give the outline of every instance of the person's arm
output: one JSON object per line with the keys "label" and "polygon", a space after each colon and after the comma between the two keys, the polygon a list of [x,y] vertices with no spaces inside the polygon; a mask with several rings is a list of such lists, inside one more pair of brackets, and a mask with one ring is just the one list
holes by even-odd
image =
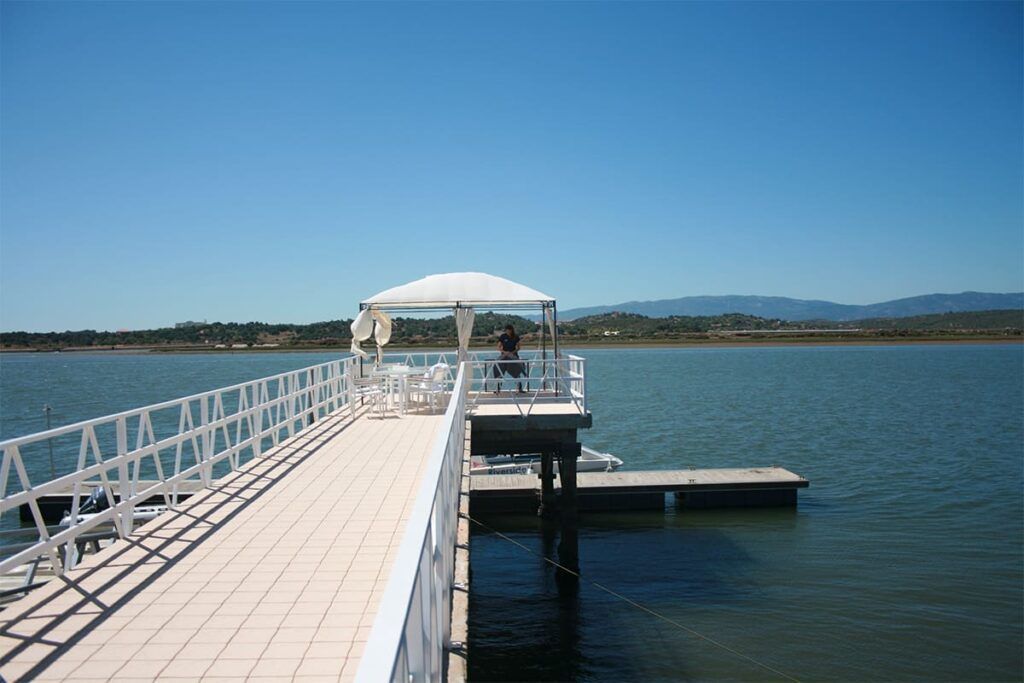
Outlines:
{"label": "person's arm", "polygon": [[521,343],[521,336],[517,336],[516,340],[515,351],[516,355],[519,352]]}

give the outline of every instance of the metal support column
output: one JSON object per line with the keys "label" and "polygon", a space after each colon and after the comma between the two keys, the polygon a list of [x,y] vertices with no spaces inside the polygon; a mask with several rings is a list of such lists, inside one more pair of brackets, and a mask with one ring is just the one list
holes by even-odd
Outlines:
{"label": "metal support column", "polygon": [[553,450],[544,450],[541,455],[541,471],[540,475],[541,481],[541,499],[538,511],[538,516],[546,516],[554,514],[556,507],[556,500],[554,490],[554,468],[553,466],[555,454]]}
{"label": "metal support column", "polygon": [[581,454],[581,444],[577,442],[562,443],[559,449],[559,475],[561,486],[561,493],[560,510],[563,518],[575,518],[577,511],[577,460]]}

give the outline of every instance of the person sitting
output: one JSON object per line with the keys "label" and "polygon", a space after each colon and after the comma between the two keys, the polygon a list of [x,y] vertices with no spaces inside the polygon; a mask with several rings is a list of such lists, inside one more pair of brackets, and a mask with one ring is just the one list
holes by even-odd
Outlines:
{"label": "person sitting", "polygon": [[[523,362],[514,362],[519,360],[519,351],[521,339],[516,333],[512,324],[505,326],[504,332],[500,335],[497,346],[499,353],[498,363],[494,364],[493,374],[497,381],[495,394],[499,394],[501,378],[505,374],[517,379],[526,374]],[[523,393],[522,382],[517,382],[518,392]]]}

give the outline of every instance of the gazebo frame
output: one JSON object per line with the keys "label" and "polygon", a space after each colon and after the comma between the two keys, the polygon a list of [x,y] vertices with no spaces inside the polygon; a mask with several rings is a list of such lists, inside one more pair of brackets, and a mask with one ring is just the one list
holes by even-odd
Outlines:
{"label": "gazebo frame", "polygon": [[[468,300],[441,305],[436,302],[426,302],[419,304],[415,302],[388,303],[384,302],[363,302],[359,304],[360,310],[375,310],[404,313],[434,311],[439,312],[470,308],[477,310],[485,308],[491,311],[534,310],[539,307],[541,311],[540,334],[542,360],[547,360],[547,336],[552,336],[553,356],[556,361],[559,356],[557,306],[555,300],[541,300],[526,302],[510,302],[476,301]],[[547,335],[547,314],[550,310],[552,321],[551,335]]]}

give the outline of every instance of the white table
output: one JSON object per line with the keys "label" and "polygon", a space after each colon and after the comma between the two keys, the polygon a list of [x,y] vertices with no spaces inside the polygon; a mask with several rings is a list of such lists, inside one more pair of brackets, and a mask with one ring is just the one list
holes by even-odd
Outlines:
{"label": "white table", "polygon": [[379,376],[387,378],[387,384],[389,401],[395,400],[394,386],[397,385],[397,402],[400,415],[405,415],[407,411],[408,395],[408,377],[419,372],[410,366],[402,365],[396,366],[387,366],[373,369],[373,374]]}

